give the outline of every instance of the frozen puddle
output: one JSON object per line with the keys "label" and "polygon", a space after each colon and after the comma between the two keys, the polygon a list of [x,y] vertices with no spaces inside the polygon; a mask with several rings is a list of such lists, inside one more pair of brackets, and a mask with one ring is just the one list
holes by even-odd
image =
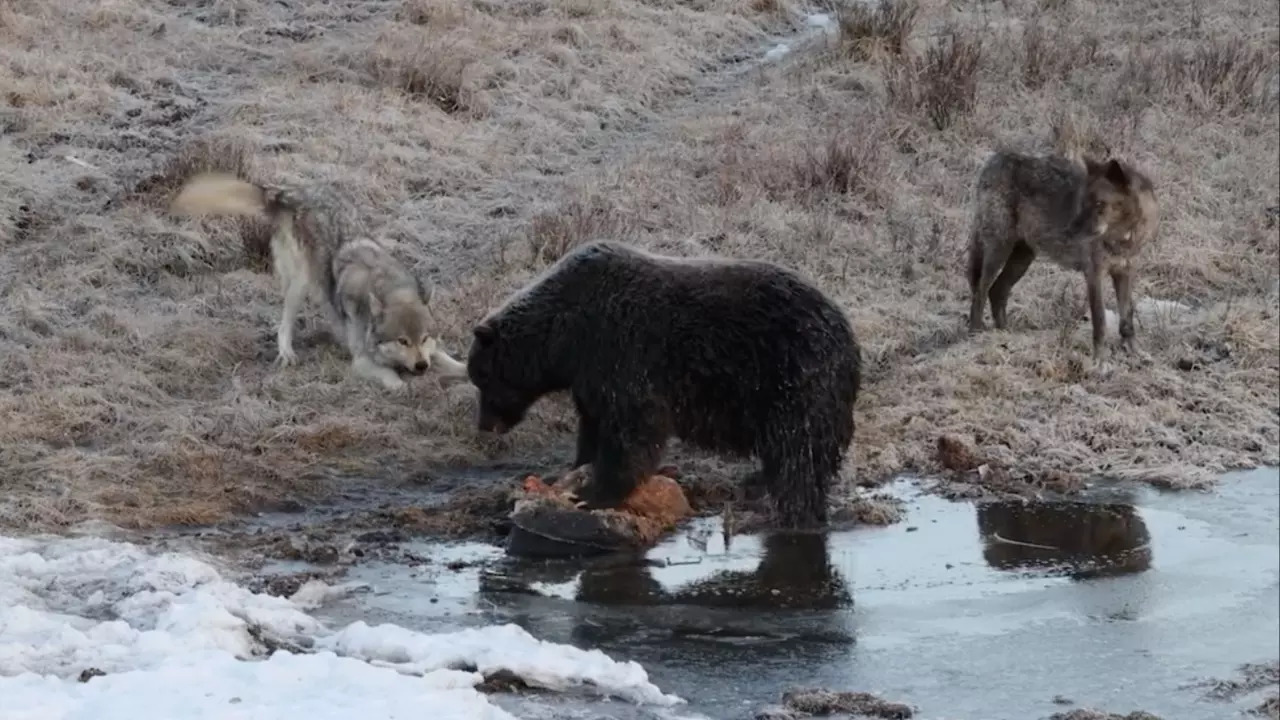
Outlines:
{"label": "frozen puddle", "polygon": [[541,638],[591,648],[641,663],[654,684],[689,701],[669,708],[595,700],[582,694],[493,698],[522,718],[642,718],[679,716],[739,720],[796,684],[867,691],[918,707],[916,718],[1035,719],[1068,709],[1054,698],[1120,713],[1141,709],[1169,718],[1224,718],[1261,701],[1254,694],[1231,702],[1205,700],[1190,684],[1205,677],[1230,677],[1243,662],[1270,662],[1280,656],[1280,472],[1264,469],[1228,476],[1215,494],[1112,493],[1077,503],[952,503],[899,485],[894,490],[908,501],[908,517],[898,525],[819,535],[735,536],[727,548],[716,521],[698,521],[652,550],[644,559],[522,563],[485,544],[407,545],[431,561],[418,568],[372,563],[354,567],[347,579],[368,584],[372,592],[342,599],[318,611],[336,623],[372,618],[429,633],[515,622]]}
{"label": "frozen puddle", "polygon": [[820,36],[832,37],[838,35],[838,25],[830,13],[815,13],[803,16],[800,21],[804,28],[796,38],[792,38],[789,42],[778,42],[768,49],[763,56],[764,62],[768,63],[777,62],[793,52],[793,43],[804,43]]}
{"label": "frozen puddle", "polygon": [[[434,720],[509,720],[516,717],[492,703],[474,687],[494,671],[507,671],[534,688],[590,694],[660,707],[678,705],[680,700],[659,690],[636,662],[616,662],[600,652],[543,642],[512,623],[431,634],[359,621],[333,631],[294,601],[255,594],[224,579],[212,566],[188,556],[153,553],[134,545],[99,539],[0,540],[0,715],[6,720],[228,719],[304,717],[309,720],[424,717],[425,709]],[[263,660],[270,646],[293,648],[278,650]]]}

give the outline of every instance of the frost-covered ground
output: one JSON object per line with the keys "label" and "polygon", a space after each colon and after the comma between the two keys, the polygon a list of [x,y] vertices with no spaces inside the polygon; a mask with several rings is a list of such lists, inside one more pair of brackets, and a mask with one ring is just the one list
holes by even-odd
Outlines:
{"label": "frost-covered ground", "polygon": [[489,702],[474,686],[496,670],[510,671],[532,686],[558,691],[602,693],[637,703],[673,705],[682,701],[651,684],[644,669],[634,662],[618,662],[600,652],[540,641],[514,624],[428,635],[391,625],[370,626],[362,622],[331,630],[306,611],[332,589],[310,584],[288,599],[255,594],[223,578],[213,566],[195,557],[150,551],[137,545],[93,538],[28,540],[0,537],[0,714],[6,720],[101,720],[163,718],[237,720],[302,717],[308,720],[431,717],[435,720],[508,720],[514,716]]}

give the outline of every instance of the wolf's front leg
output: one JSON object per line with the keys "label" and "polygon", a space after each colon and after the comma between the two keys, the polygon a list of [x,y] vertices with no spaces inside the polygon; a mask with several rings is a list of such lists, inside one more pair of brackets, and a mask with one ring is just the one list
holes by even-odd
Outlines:
{"label": "wolf's front leg", "polygon": [[280,366],[285,367],[295,364],[297,360],[296,354],[293,348],[293,339],[294,327],[298,313],[306,297],[307,289],[306,279],[299,275],[295,274],[283,277],[283,305],[280,323],[277,333],[278,352],[276,361]]}
{"label": "wolf's front leg", "polygon": [[391,369],[378,364],[362,352],[354,357],[352,363],[352,372],[360,377],[378,382],[389,391],[398,391],[403,389],[408,385]]}
{"label": "wolf's front leg", "polygon": [[399,391],[406,387],[405,383],[394,370],[375,362],[368,352],[368,328],[359,322],[351,321],[345,325],[346,345],[352,357],[352,371],[356,376],[378,382],[389,391]]}
{"label": "wolf's front leg", "polygon": [[455,359],[445,351],[436,347],[430,354],[431,360],[435,366],[439,374],[445,378],[464,378],[468,377],[467,368],[466,364]]}
{"label": "wolf's front leg", "polygon": [[1134,305],[1132,295],[1133,280],[1132,271],[1127,265],[1112,268],[1110,272],[1117,300],[1117,305],[1119,324],[1119,333],[1122,349],[1129,353],[1133,353],[1135,349],[1134,336]]}

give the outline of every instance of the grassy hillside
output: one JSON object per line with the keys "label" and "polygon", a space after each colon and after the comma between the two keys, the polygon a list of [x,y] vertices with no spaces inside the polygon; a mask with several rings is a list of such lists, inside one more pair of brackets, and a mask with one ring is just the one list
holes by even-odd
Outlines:
{"label": "grassy hillside", "polygon": [[[1074,0],[898,4],[876,14],[860,6],[803,7],[780,0],[203,0],[0,0],[0,524],[47,528],[96,517],[133,526],[206,521],[291,498],[316,499],[344,476],[403,481],[434,465],[521,459],[563,464],[574,421],[564,402],[547,402],[501,444],[475,437],[471,389],[423,380],[399,397],[353,379],[313,304],[298,342],[300,367],[272,368],[279,303],[260,225],[167,218],[163,206],[192,169],[226,168],[263,181],[338,180],[359,203],[371,232],[387,239],[436,291],[432,306],[449,350],[464,355],[472,322],[570,246],[607,236],[678,254],[709,252],[772,259],[807,272],[847,308],[863,343],[868,372],[848,478],[871,484],[903,470],[933,470],[939,433],[966,435],[985,458],[1009,467],[1014,481],[1067,483],[1097,474],[1193,487],[1227,467],[1277,461],[1280,451],[1277,280],[1280,202],[1280,13],[1275,2],[1174,0],[1136,5]],[[1138,342],[1148,359],[1120,359],[1111,375],[1088,374],[1083,278],[1038,261],[1012,295],[1009,331],[965,336],[968,290],[962,267],[973,175],[994,147],[1107,149],[1138,164],[1155,180],[1163,215],[1159,242],[1143,256],[1135,294],[1155,301],[1140,306]],[[831,33],[806,15],[818,11],[840,20]]]}

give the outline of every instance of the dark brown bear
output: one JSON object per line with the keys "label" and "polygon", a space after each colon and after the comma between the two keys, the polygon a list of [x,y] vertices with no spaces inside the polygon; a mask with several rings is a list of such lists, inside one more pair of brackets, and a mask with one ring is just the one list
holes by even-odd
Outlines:
{"label": "dark brown bear", "polygon": [[616,507],[641,479],[657,471],[667,439],[674,436],[693,446],[735,457],[756,456],[782,525],[795,528],[825,524],[828,487],[840,469],[854,431],[853,408],[860,381],[860,350],[847,317],[829,298],[793,272],[767,262],[717,258],[664,257],[618,243],[596,242],[574,250],[476,325],[467,363],[469,377],[480,391],[479,430],[502,433],[517,425],[533,402],[550,392],[569,390],[580,417],[575,466],[592,463],[594,482],[579,495],[590,509]]}

